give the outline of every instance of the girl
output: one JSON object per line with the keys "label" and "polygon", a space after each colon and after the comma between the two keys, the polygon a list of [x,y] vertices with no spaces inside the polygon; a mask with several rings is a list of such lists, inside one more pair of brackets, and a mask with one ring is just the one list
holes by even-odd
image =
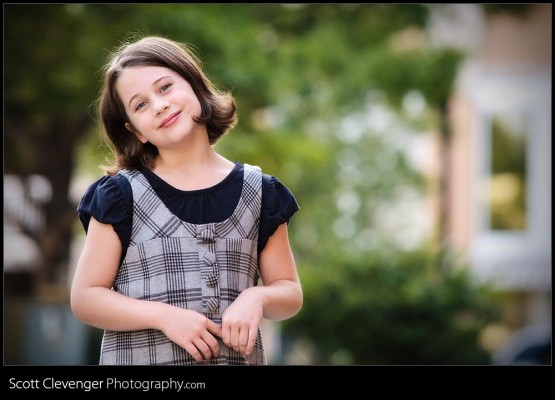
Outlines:
{"label": "girl", "polygon": [[120,47],[107,64],[99,104],[101,125],[115,154],[115,164],[88,188],[77,210],[87,235],[71,287],[71,307],[77,319],[104,330],[99,364],[267,364],[260,329],[261,319],[282,320],[294,316],[302,306],[302,290],[288,238],[287,223],[299,208],[293,195],[277,178],[262,173],[259,167],[232,162],[215,152],[212,145],[236,124],[236,104],[231,94],[218,91],[206,77],[197,58],[185,45],[160,37],[147,37]]}

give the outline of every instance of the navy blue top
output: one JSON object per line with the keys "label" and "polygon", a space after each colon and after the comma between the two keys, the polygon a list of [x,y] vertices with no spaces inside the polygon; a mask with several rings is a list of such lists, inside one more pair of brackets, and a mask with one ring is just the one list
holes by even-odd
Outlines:
{"label": "navy blue top", "polygon": [[[185,222],[196,224],[201,224],[222,222],[231,216],[237,205],[242,190],[244,171],[244,165],[235,161],[235,166],[225,179],[214,186],[204,189],[189,191],[180,190],[170,185],[146,167],[139,168],[162,201],[172,213]],[[111,176],[105,175],[91,184],[86,191],[77,209],[78,217],[87,233],[91,216],[102,223],[111,224],[121,240],[123,251],[121,260],[124,259],[130,240],[132,225],[132,190],[129,181],[122,175]],[[283,222],[288,222],[299,209],[298,203],[289,189],[274,176],[263,174],[262,191],[262,206],[258,246],[259,253],[263,250],[269,238]]]}

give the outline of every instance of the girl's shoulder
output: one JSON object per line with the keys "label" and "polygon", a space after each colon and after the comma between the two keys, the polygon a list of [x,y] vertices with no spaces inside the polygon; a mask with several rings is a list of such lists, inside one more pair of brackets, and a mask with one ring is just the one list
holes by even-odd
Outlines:
{"label": "girl's shoulder", "polygon": [[132,205],[132,193],[129,181],[123,175],[106,175],[99,178],[89,185],[84,194],[77,208],[78,215],[86,230],[91,216],[103,223],[114,223],[127,218],[130,212]]}
{"label": "girl's shoulder", "polygon": [[289,222],[293,216],[300,208],[292,192],[275,176],[264,173],[262,175],[262,211],[260,223],[260,233],[258,247],[259,254],[263,250],[269,238],[277,229],[281,224]]}
{"label": "girl's shoulder", "polygon": [[262,177],[262,182],[263,192],[265,192],[266,197],[273,198],[277,197],[294,198],[294,197],[290,189],[281,182],[277,176],[264,172],[260,167],[255,165],[243,164],[237,161],[235,163],[240,166],[240,170],[245,168],[253,170],[257,170],[261,173]]}
{"label": "girl's shoulder", "polygon": [[112,199],[119,199],[128,193],[131,194],[131,187],[129,182],[122,174],[115,175],[105,175],[92,182],[87,188],[80,203],[86,202],[99,201],[109,201]]}
{"label": "girl's shoulder", "polygon": [[294,195],[291,190],[276,177],[276,176],[264,173],[262,174],[263,184],[263,190],[265,193],[265,197],[272,203],[277,203],[286,204],[292,208],[299,208]]}

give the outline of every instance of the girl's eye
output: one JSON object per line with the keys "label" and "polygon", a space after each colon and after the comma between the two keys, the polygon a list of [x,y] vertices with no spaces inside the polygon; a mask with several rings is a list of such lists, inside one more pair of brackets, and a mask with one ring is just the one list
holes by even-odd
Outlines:
{"label": "girl's eye", "polygon": [[143,101],[140,102],[136,105],[135,110],[137,111],[144,107],[146,103]]}
{"label": "girl's eye", "polygon": [[169,84],[163,84],[165,85],[161,86],[160,91],[163,92],[168,90],[172,85],[168,83]]}

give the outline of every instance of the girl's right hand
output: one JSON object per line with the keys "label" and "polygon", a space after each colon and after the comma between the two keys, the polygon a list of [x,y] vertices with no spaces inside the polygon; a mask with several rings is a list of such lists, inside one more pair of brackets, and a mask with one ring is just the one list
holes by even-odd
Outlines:
{"label": "girl's right hand", "polygon": [[172,307],[172,312],[165,313],[162,322],[162,332],[171,340],[184,349],[197,361],[207,360],[213,357],[219,357],[219,345],[216,336],[221,338],[222,334],[221,327],[198,312],[177,307]]}

